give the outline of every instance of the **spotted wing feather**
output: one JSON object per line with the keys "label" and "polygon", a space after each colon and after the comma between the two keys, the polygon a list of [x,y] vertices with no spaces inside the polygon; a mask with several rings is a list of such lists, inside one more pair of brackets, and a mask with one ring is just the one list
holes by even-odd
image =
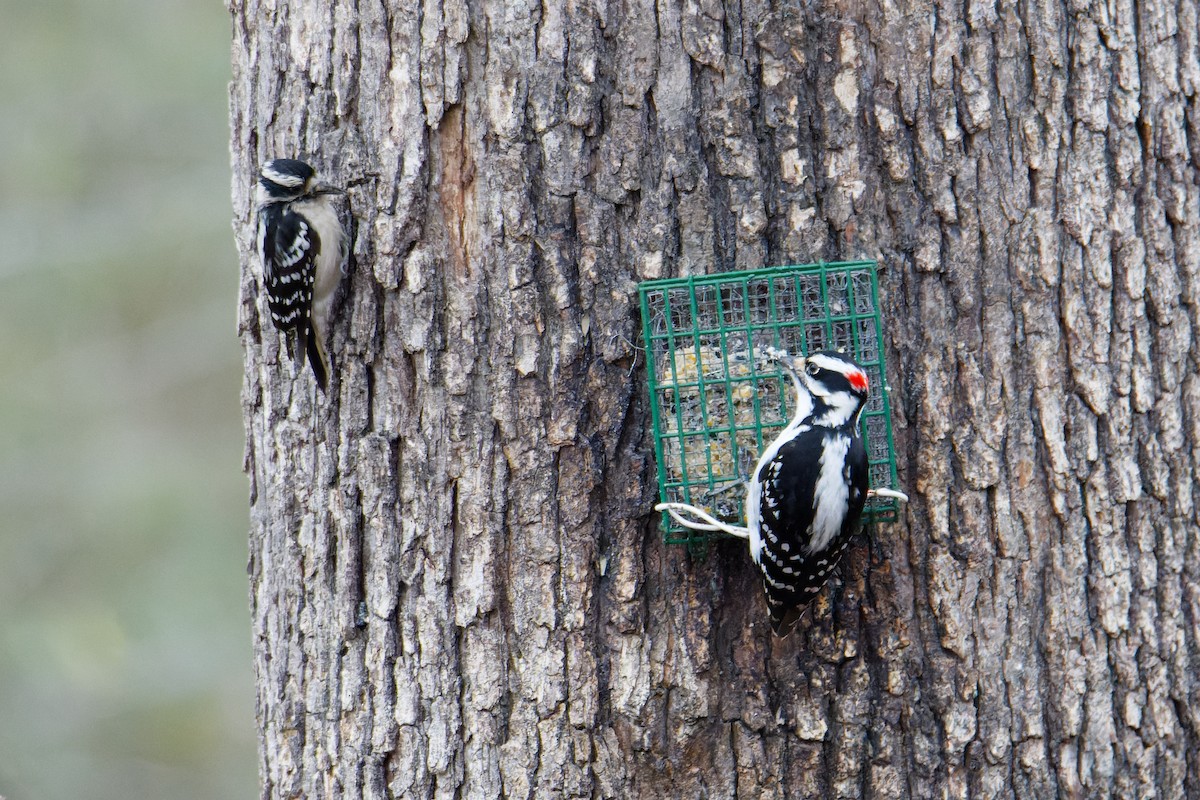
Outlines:
{"label": "spotted wing feather", "polygon": [[[262,211],[262,248],[269,309],[275,326],[285,332],[289,355],[301,367],[308,353],[315,348],[312,339],[311,312],[316,261],[322,244],[317,233],[301,216],[285,208],[269,206]],[[320,358],[313,362],[318,383],[324,388],[324,370],[318,366]]]}
{"label": "spotted wing feather", "polygon": [[[860,437],[841,430],[810,428],[784,444],[773,459],[761,466],[758,477],[763,487],[760,528],[763,541],[761,564],[772,626],[777,634],[786,635],[808,605],[816,596],[839,561],[860,520],[868,486],[868,465],[866,452]],[[826,475],[826,485],[834,478],[846,485],[845,493],[827,492],[823,501],[839,504],[832,511],[842,522],[818,551],[810,552],[812,542],[821,538],[822,532],[816,529],[819,515],[817,489],[822,482],[823,456],[828,453],[831,460],[842,462],[831,466],[841,473]]]}

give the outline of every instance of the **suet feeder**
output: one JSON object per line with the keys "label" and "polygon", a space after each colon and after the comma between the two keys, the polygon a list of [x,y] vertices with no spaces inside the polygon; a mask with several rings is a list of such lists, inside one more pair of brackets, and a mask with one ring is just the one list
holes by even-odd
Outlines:
{"label": "suet feeder", "polygon": [[[848,353],[866,370],[871,394],[862,416],[862,434],[869,458],[871,487],[895,487],[897,481],[878,294],[877,265],[873,260],[802,265],[643,282],[639,287],[660,498],[662,503],[687,503],[728,524],[744,525],[744,485],[764,448],[790,420],[793,388],[779,366],[760,357],[772,347],[800,355],[830,348]],[[691,529],[662,514],[664,541],[702,550],[717,533]],[[894,521],[898,514],[898,501],[890,497],[870,497],[863,513],[864,523]]]}

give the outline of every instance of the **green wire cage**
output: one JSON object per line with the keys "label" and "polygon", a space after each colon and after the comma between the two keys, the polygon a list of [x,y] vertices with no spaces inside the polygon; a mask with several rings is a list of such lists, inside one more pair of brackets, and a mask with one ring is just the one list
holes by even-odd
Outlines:
{"label": "green wire cage", "polygon": [[[793,388],[779,366],[754,356],[775,347],[799,355],[832,348],[851,354],[869,375],[870,395],[862,417],[862,436],[868,452],[872,488],[891,488],[897,484],[875,261],[859,261],[803,265],[644,282],[639,286],[661,502],[685,503],[702,508],[724,523],[744,525],[744,485],[764,448],[790,420]],[[665,514],[661,515],[665,542],[703,548],[717,534],[683,527]],[[896,499],[875,497],[869,500],[863,514],[866,522],[894,521],[899,513]]]}

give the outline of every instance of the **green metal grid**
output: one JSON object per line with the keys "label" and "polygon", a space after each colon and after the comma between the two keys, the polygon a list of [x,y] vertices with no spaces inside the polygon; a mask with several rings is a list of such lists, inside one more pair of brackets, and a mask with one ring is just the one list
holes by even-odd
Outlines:
{"label": "green metal grid", "polygon": [[[761,452],[790,418],[791,384],[778,365],[753,356],[769,346],[803,354],[831,348],[850,353],[867,373],[871,392],[862,419],[862,436],[868,452],[871,487],[893,488],[897,480],[878,295],[877,264],[873,261],[814,264],[643,282],[639,288],[661,502],[683,502],[704,508],[726,523],[744,524],[742,485],[751,473]],[[665,542],[704,547],[716,534],[685,528],[662,514]],[[865,522],[894,521],[899,513],[896,499],[871,498],[864,511]]]}

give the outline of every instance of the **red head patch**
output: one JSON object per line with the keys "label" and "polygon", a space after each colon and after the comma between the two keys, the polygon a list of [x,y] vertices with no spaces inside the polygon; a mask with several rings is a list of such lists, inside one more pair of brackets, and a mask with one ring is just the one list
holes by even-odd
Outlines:
{"label": "red head patch", "polygon": [[847,374],[847,378],[853,389],[865,393],[868,389],[868,380],[864,372],[857,370],[852,370]]}

